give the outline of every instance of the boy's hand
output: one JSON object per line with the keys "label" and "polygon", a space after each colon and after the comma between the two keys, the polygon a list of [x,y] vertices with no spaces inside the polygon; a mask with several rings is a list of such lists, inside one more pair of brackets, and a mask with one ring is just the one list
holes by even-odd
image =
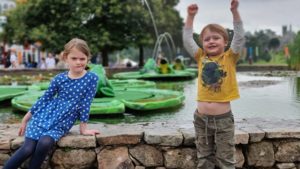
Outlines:
{"label": "boy's hand", "polygon": [[232,11],[236,11],[238,9],[239,1],[237,0],[232,0],[231,3],[230,11],[231,10]]}
{"label": "boy's hand", "polygon": [[197,4],[191,4],[190,6],[189,4],[187,11],[188,11],[188,15],[193,16],[195,16],[198,11],[198,7]]}

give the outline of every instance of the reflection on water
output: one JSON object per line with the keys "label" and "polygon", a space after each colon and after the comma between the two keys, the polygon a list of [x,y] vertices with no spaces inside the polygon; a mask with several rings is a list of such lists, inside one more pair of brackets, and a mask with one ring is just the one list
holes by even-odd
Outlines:
{"label": "reflection on water", "polygon": [[258,117],[265,118],[296,119],[300,119],[300,108],[299,95],[295,97],[295,90],[300,87],[294,83],[300,78],[294,77],[272,77],[254,76],[256,77],[248,76],[243,74],[239,74],[239,78],[251,79],[254,78],[264,80],[279,81],[273,85],[261,87],[245,88],[241,87],[240,90],[241,98],[233,102],[233,110],[235,113],[235,117],[238,118]]}
{"label": "reflection on water", "polygon": [[[232,102],[232,110],[236,119],[258,117],[272,119],[270,118],[289,119],[300,119],[300,77],[280,77],[254,76],[248,73],[238,73],[238,81],[240,85],[240,92],[241,98]],[[184,92],[186,98],[183,105],[176,108],[145,112],[134,112],[131,110],[125,110],[128,112],[122,116],[116,117],[107,117],[91,116],[91,122],[120,123],[152,122],[173,122],[178,125],[191,124],[192,126],[193,114],[196,107],[197,83],[197,79],[189,81],[173,82],[157,82],[157,87],[161,89],[170,89]],[[11,113],[11,108],[5,107],[3,111],[3,105],[0,109],[0,122],[12,122],[21,117],[19,114]]]}
{"label": "reflection on water", "polygon": [[294,95],[295,93],[295,97],[299,103],[300,101],[300,77],[294,79],[294,83],[293,83],[294,85],[293,90],[294,88],[293,93]]}
{"label": "reflection on water", "polygon": [[[294,77],[271,77],[252,75],[248,73],[238,73],[238,79],[240,86],[240,92],[241,98],[232,102],[232,108],[236,119],[257,117],[264,118],[295,119],[300,118],[300,78]],[[157,87],[163,89],[169,89],[183,91],[186,97],[184,105],[176,109],[161,110],[153,112],[153,111],[146,113],[127,114],[123,117],[114,120],[108,119],[102,119],[99,121],[112,122],[123,122],[127,123],[142,122],[152,122],[156,121],[163,122],[174,122],[179,125],[192,124],[193,113],[196,107],[197,79],[191,81],[177,82],[158,82]]]}
{"label": "reflection on water", "polygon": [[15,123],[20,122],[20,120],[23,116],[22,114],[14,113],[12,113],[12,108],[10,107],[10,103],[6,101],[4,102],[0,102],[0,123]]}

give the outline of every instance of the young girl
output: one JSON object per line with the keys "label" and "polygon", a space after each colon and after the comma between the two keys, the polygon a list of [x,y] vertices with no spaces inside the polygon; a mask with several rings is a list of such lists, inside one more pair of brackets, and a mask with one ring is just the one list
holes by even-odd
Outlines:
{"label": "young girl", "polygon": [[20,136],[25,134],[25,139],[24,143],[17,151],[7,162],[3,169],[17,169],[28,157],[32,156],[28,169],[36,169],[40,167],[49,151],[58,140],[67,132],[71,129],[77,119],[80,119],[80,133],[84,135],[94,135],[100,132],[97,130],[87,130],[87,123],[89,115],[90,106],[96,92],[98,78],[96,74],[89,72],[85,70],[87,64],[90,57],[90,51],[85,41],[75,38],[68,42],[64,47],[64,58],[69,67],[69,71],[58,74],[52,80],[48,89],[41,98],[37,101],[23,118],[19,132]]}
{"label": "young girl", "polygon": [[237,84],[235,67],[239,57],[239,53],[243,47],[244,37],[243,25],[238,10],[238,0],[231,0],[231,10],[233,17],[234,35],[229,49],[225,52],[225,48],[229,41],[228,33],[223,27],[217,24],[209,24],[203,29],[200,35],[200,42],[202,43],[203,49],[199,48],[193,39],[193,21],[198,9],[197,5],[193,4],[188,7],[188,14],[183,33],[184,46],[190,54],[194,56],[198,62],[198,69],[199,73],[198,80],[198,89],[197,108],[194,117],[194,124],[196,135],[196,142],[198,162],[197,169],[214,169],[216,166],[222,169],[234,169],[235,160],[234,159],[235,146],[234,141],[234,120],[231,108],[230,101],[239,98],[238,86]]}

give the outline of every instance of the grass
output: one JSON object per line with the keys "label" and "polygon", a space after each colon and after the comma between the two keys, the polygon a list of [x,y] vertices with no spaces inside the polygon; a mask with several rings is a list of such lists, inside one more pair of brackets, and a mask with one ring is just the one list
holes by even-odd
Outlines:
{"label": "grass", "polygon": [[[272,52],[270,53],[271,57],[270,61],[267,61],[260,59],[255,62],[252,63],[252,65],[257,66],[257,65],[260,66],[273,66],[271,65],[278,66],[287,66],[288,64],[286,59],[283,54],[283,52]],[[240,66],[244,65],[249,65],[248,61],[243,61],[243,62],[238,65],[242,65]]]}

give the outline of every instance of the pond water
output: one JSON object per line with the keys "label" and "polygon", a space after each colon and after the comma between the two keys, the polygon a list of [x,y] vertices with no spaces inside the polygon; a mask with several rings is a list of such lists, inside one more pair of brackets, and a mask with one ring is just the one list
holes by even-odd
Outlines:
{"label": "pond water", "polygon": [[[251,72],[239,72],[237,76],[240,88],[240,92],[241,98],[232,102],[232,110],[236,119],[249,118],[263,118],[270,119],[274,118],[279,119],[300,119],[300,78],[295,75],[282,77],[267,76],[264,74],[259,74]],[[90,122],[119,123],[153,122],[165,122],[177,124],[177,125],[192,124],[193,117],[193,113],[196,107],[197,79],[189,81],[177,82],[157,82],[157,87],[163,89],[169,89],[183,91],[186,98],[182,106],[175,108],[155,111],[143,112],[138,112],[134,113],[129,110],[124,116],[118,117],[91,117]],[[18,122],[23,115],[18,113],[13,113],[9,103],[0,104],[0,123],[11,123]]]}

